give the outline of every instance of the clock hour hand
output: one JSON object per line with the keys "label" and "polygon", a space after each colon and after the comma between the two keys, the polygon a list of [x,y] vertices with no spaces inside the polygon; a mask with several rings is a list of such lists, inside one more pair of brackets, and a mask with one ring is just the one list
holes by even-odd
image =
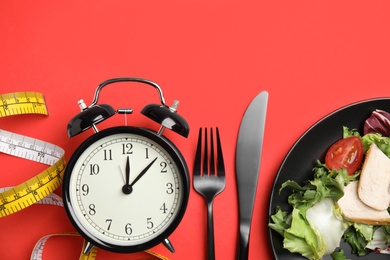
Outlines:
{"label": "clock hour hand", "polygon": [[144,175],[149,169],[157,159],[157,156],[153,161],[148,164],[141,172],[133,181],[130,185],[131,187],[137,182],[138,182],[139,179],[144,176]]}
{"label": "clock hour hand", "polygon": [[132,192],[133,188],[132,188],[134,184],[138,182],[145,174],[157,159],[157,156],[153,161],[148,164],[140,173],[132,182],[131,184],[123,186],[122,191],[126,194],[130,194]]}
{"label": "clock hour hand", "polygon": [[131,192],[131,187],[129,183],[130,183],[130,166],[129,157],[128,155],[126,160],[125,175],[125,184],[122,188],[123,193],[128,194],[132,193]]}

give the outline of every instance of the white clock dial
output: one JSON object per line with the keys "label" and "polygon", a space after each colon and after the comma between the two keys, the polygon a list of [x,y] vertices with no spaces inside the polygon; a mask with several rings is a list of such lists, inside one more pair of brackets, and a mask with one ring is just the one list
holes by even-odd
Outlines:
{"label": "white clock dial", "polygon": [[77,160],[74,162],[69,180],[68,197],[71,214],[77,224],[86,235],[101,243],[123,247],[128,247],[142,245],[160,236],[167,230],[182,212],[183,200],[186,195],[185,181],[181,172],[182,168],[166,149],[154,140],[139,134],[122,132],[107,135],[92,142],[78,154]]}

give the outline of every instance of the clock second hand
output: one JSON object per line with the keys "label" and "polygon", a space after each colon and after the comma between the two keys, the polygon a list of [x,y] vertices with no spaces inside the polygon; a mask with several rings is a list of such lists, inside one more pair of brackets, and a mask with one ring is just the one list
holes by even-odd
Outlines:
{"label": "clock second hand", "polygon": [[[125,194],[129,194],[132,192],[133,188],[132,188],[135,183],[139,181],[145,174],[157,159],[159,157],[156,157],[153,161],[148,164],[141,172],[132,182],[131,184],[126,183],[122,188],[122,190]],[[129,159],[127,160],[126,169],[126,181],[127,183],[129,179],[127,178],[130,174],[130,167],[127,166]]]}

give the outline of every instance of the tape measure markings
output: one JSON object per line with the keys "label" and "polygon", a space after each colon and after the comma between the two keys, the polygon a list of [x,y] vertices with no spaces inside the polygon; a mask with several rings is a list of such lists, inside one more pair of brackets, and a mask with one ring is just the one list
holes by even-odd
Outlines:
{"label": "tape measure markings", "polygon": [[[0,194],[0,217],[7,216],[25,208],[41,200],[54,192],[61,184],[66,163],[63,149],[53,144],[29,137],[0,129],[0,152],[41,163],[51,166],[44,171],[23,183],[5,191]],[[47,114],[45,102],[42,94],[31,92],[19,92],[12,94],[0,95],[0,113],[3,108],[3,113],[8,116],[13,113],[6,114],[4,111],[9,111],[11,105],[15,106],[12,110],[14,114],[23,114],[27,111],[40,114]],[[26,108],[22,106],[31,106]]]}
{"label": "tape measure markings", "polygon": [[30,260],[42,260],[43,252],[44,247],[48,239],[55,236],[79,236],[79,234],[75,233],[64,233],[60,234],[53,234],[42,237],[35,245],[32,252]]}
{"label": "tape measure markings", "polygon": [[49,143],[29,137],[17,134],[0,129],[0,152],[42,163],[44,164],[51,165],[62,157],[64,153],[63,149],[59,147]]}
{"label": "tape measure markings", "polygon": [[45,101],[43,94],[36,92],[15,92],[17,93],[12,93],[0,95],[0,117],[15,115],[28,114],[39,114],[48,115],[48,113]]}
{"label": "tape measure markings", "polygon": [[46,197],[50,194],[54,192],[54,190],[60,186],[62,181],[62,176],[64,171],[65,165],[64,158],[62,158],[48,169],[45,171],[30,179],[24,183],[12,188],[5,191],[0,194],[0,217],[3,217],[12,214],[29,206],[37,202]]}

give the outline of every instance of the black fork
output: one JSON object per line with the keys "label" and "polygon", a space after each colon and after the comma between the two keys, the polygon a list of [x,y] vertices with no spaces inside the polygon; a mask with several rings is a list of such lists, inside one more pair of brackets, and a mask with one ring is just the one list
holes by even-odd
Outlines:
{"label": "black fork", "polygon": [[[208,145],[207,128],[205,128],[205,133],[204,142],[202,140],[202,128],[200,128],[194,166],[194,170],[193,185],[195,190],[204,197],[207,205],[207,233],[208,237],[207,241],[208,249],[208,260],[214,260],[215,258],[214,236],[213,213],[213,202],[215,197],[224,190],[226,185],[224,164],[219,131],[216,127],[216,143],[217,147],[216,156],[214,153],[213,129],[210,130],[210,155],[208,149]],[[202,143],[204,147],[202,151]],[[203,163],[202,160],[202,153],[203,155]],[[215,161],[215,155],[217,159]]]}

